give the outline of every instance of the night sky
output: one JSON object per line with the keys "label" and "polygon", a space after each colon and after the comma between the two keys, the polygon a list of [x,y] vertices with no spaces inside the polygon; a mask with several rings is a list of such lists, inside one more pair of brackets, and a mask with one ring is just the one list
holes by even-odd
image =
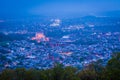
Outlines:
{"label": "night sky", "polygon": [[35,15],[52,16],[76,16],[74,15],[81,16],[89,15],[104,16],[120,16],[120,0],[0,0],[0,17],[5,16],[24,16]]}

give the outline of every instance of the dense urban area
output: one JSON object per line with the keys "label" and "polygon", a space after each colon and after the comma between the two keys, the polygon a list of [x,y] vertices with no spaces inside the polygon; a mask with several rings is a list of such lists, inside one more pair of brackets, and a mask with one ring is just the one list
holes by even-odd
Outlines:
{"label": "dense urban area", "polygon": [[101,61],[101,62],[104,67],[106,64],[111,58],[112,53],[119,52],[120,50],[120,19],[115,17],[105,17],[85,16],[87,17],[76,18],[66,19],[68,18],[62,19],[41,18],[23,19],[17,19],[19,20],[10,19],[0,20],[0,69],[1,71],[8,68],[11,69],[19,68],[23,68],[23,67],[28,69],[32,68],[37,69],[46,69],[53,68],[55,63],[59,63],[62,64],[67,67],[68,66],[77,67],[75,68],[81,69],[87,66],[91,63],[99,61]]}

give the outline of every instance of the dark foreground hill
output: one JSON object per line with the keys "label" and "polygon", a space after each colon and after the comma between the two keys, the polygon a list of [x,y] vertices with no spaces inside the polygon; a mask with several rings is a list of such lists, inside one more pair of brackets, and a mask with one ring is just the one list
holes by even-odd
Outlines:
{"label": "dark foreground hill", "polygon": [[0,80],[120,80],[120,53],[115,53],[112,58],[112,59],[108,61],[107,65],[105,67],[101,66],[102,65],[98,62],[91,64],[82,70],[79,70],[75,68],[68,66],[70,67],[64,67],[60,64],[55,64],[54,68],[49,69],[45,70],[28,69],[22,68],[18,68],[14,70],[10,69],[6,69],[1,72],[0,75]]}

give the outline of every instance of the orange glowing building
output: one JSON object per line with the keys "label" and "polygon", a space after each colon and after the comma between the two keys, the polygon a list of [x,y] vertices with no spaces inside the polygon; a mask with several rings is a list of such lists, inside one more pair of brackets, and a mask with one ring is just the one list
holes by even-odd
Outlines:
{"label": "orange glowing building", "polygon": [[35,37],[32,37],[32,40],[35,40],[40,43],[42,41],[49,41],[49,38],[47,37],[42,33],[36,33]]}

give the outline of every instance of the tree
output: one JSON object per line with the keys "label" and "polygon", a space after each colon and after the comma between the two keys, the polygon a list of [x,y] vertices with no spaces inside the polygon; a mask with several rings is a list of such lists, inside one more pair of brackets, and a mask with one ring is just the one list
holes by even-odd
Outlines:
{"label": "tree", "polygon": [[114,53],[113,56],[113,58],[109,60],[106,67],[107,71],[107,78],[110,80],[120,80],[120,53]]}
{"label": "tree", "polygon": [[10,69],[5,69],[7,70],[3,70],[2,74],[1,72],[0,80],[14,80],[15,79],[14,72],[14,71]]}
{"label": "tree", "polygon": [[79,79],[76,74],[77,74],[77,70],[78,71],[76,68],[68,66],[69,67],[65,67],[64,69],[63,76],[63,80],[79,80]]}
{"label": "tree", "polygon": [[53,72],[54,80],[62,80],[63,74],[62,75],[63,71],[63,65],[61,64],[57,63],[54,65]]}
{"label": "tree", "polygon": [[18,68],[16,69],[15,70],[15,80],[25,80],[25,71],[27,71],[23,68]]}
{"label": "tree", "polygon": [[40,80],[40,76],[38,75],[40,74],[39,71],[40,70],[30,69],[28,70],[26,70],[25,75],[25,80]]}

